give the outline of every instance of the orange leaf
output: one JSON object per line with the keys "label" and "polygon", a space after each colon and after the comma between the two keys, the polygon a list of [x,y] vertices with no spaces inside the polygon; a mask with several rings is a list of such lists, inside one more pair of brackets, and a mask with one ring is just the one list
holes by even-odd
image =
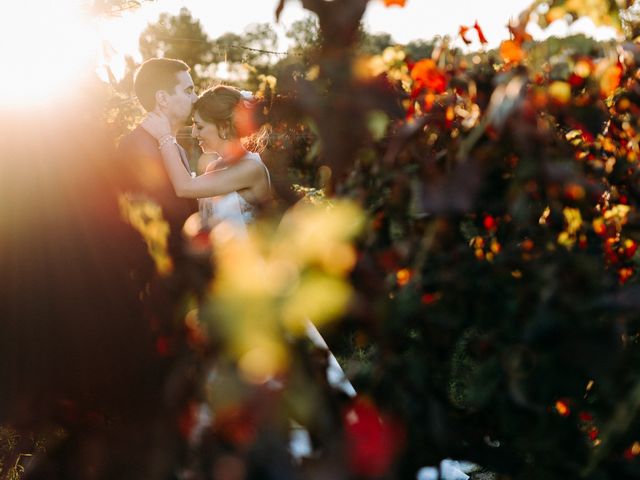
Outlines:
{"label": "orange leaf", "polygon": [[569,415],[570,413],[570,409],[568,401],[564,399],[561,399],[556,401],[555,405],[555,409],[559,415],[563,416],[564,417]]}
{"label": "orange leaf", "polygon": [[477,32],[479,40],[481,44],[486,44],[489,42],[488,41],[483,33],[483,32],[477,21],[476,21],[473,26],[473,27]]}
{"label": "orange leaf", "polygon": [[459,28],[459,35],[465,44],[469,45],[471,42],[465,35],[469,29],[470,28],[463,25],[462,24]]}
{"label": "orange leaf", "polygon": [[386,7],[394,6],[404,7],[406,2],[406,0],[383,0]]}
{"label": "orange leaf", "polygon": [[421,89],[425,88],[435,93],[443,93],[446,89],[447,83],[447,79],[444,73],[440,70],[432,59],[422,59],[414,65],[410,75],[415,84],[416,88]]}
{"label": "orange leaf", "polygon": [[396,272],[396,276],[397,282],[399,286],[406,286],[409,282],[411,280],[412,274],[411,270],[404,268]]}
{"label": "orange leaf", "polygon": [[523,60],[525,56],[525,53],[522,49],[519,43],[513,40],[505,40],[500,44],[499,51],[502,58],[508,63],[515,62],[519,62]]}
{"label": "orange leaf", "polygon": [[615,64],[606,68],[600,80],[600,90],[602,98],[606,98],[610,96],[620,84],[622,73],[622,69],[619,64]]}

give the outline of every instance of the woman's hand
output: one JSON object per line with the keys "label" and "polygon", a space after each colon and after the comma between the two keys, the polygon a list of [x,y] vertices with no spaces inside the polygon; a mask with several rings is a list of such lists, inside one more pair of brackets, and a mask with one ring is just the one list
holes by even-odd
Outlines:
{"label": "woman's hand", "polygon": [[170,123],[168,119],[165,115],[154,112],[149,112],[141,124],[141,127],[147,131],[150,134],[157,140],[159,140],[163,137],[167,135],[171,135],[171,130]]}
{"label": "woman's hand", "polygon": [[221,159],[220,155],[216,153],[203,153],[200,157],[198,161],[199,165],[204,166],[204,173],[208,173],[214,171],[217,165]]}

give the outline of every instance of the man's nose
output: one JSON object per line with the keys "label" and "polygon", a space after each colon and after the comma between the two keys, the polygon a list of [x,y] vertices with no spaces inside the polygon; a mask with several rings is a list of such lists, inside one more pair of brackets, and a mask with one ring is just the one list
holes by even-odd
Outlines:
{"label": "man's nose", "polygon": [[191,131],[191,136],[195,138],[197,137],[196,127],[197,126],[193,125]]}

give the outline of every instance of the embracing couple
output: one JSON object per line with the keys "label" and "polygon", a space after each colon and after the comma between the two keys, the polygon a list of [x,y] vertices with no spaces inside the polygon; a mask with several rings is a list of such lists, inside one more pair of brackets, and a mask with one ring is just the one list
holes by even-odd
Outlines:
{"label": "embracing couple", "polygon": [[[163,213],[170,226],[169,253],[173,257],[181,255],[176,249],[182,227],[185,221],[196,209],[193,200],[198,198],[201,226],[210,230],[222,222],[232,225],[238,234],[245,235],[245,225],[252,220],[255,207],[270,199],[271,189],[269,173],[258,153],[249,151],[244,147],[243,138],[253,132],[248,132],[246,118],[250,118],[254,100],[251,94],[230,86],[218,85],[208,89],[197,97],[188,65],[178,59],[154,58],[146,61],[138,69],[134,77],[134,91],[147,114],[142,124],[123,138],[120,144],[121,155],[126,161],[126,168],[138,178],[139,189],[160,205]],[[192,135],[204,152],[198,164],[204,164],[206,173],[197,176],[191,170],[188,154],[176,139],[177,132],[193,118]],[[182,201],[175,196],[191,200]]]}
{"label": "embracing couple", "polygon": [[[181,233],[185,222],[195,210],[193,199],[198,199],[201,227],[205,230],[213,230],[214,240],[217,225],[225,226],[222,238],[233,240],[246,237],[246,225],[252,222],[255,208],[271,199],[271,184],[269,172],[258,153],[247,150],[243,145],[248,136],[252,138],[254,145],[259,145],[266,134],[264,129],[252,128],[250,119],[254,100],[250,93],[226,85],[218,85],[205,91],[198,97],[187,65],[178,59],[154,58],[146,61],[139,67],[134,78],[135,93],[147,113],[143,123],[121,140],[120,150],[125,160],[123,167],[138,177],[138,187],[162,208],[163,216],[170,226],[168,248],[171,258],[183,258],[184,250]],[[193,117],[192,135],[203,151],[199,164],[206,163],[205,173],[197,177],[191,170],[187,154],[176,140],[176,133]],[[355,391],[330,351],[327,372],[329,383],[351,396],[355,395]],[[320,349],[329,349],[314,325],[308,321],[307,336]]]}
{"label": "embracing couple", "polygon": [[[135,93],[148,114],[140,125],[121,140],[119,149],[123,167],[135,181],[133,190],[160,207],[164,219],[169,225],[168,253],[181,271],[173,278],[193,278],[192,273],[186,272],[191,260],[185,250],[183,226],[196,210],[195,199],[199,201],[200,231],[211,231],[215,244],[219,241],[241,239],[246,236],[246,226],[253,221],[254,210],[272,197],[269,172],[258,154],[245,148],[247,137],[256,145],[265,134],[263,129],[255,133],[250,121],[254,101],[250,94],[230,86],[218,85],[205,91],[198,97],[187,65],[180,60],[156,58],[145,61],[136,72],[134,79]],[[326,375],[328,384],[350,396],[357,394],[320,334],[311,321],[307,321],[307,336],[314,345],[327,353]],[[193,119],[192,135],[199,145],[203,153],[198,163],[205,166],[203,175],[192,174],[187,152],[176,142],[176,134],[191,118]],[[147,301],[161,319],[176,311],[164,303],[172,296],[179,298],[181,291],[152,290]],[[292,456],[302,456],[312,451],[302,429],[294,429],[289,446]],[[170,324],[173,319],[165,317],[165,323]]]}

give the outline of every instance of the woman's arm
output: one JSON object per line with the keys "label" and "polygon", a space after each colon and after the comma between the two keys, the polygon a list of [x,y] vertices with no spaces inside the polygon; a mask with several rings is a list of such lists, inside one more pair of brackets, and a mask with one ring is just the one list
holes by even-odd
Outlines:
{"label": "woman's arm", "polygon": [[183,165],[175,138],[171,133],[169,121],[165,116],[152,112],[150,112],[142,123],[142,127],[159,141],[159,147],[164,164],[177,196],[187,198],[201,198],[225,194],[251,187],[260,180],[262,167],[255,162],[248,158],[242,158],[228,168],[209,173],[193,178]]}
{"label": "woman's arm", "polygon": [[177,196],[185,198],[201,198],[227,194],[239,190],[252,187],[260,179],[260,175],[263,175],[262,168],[258,163],[247,158],[242,158],[231,166],[224,169],[211,172],[195,177],[191,177],[182,164],[177,145],[172,142],[167,142],[160,149],[165,166],[170,178]]}

